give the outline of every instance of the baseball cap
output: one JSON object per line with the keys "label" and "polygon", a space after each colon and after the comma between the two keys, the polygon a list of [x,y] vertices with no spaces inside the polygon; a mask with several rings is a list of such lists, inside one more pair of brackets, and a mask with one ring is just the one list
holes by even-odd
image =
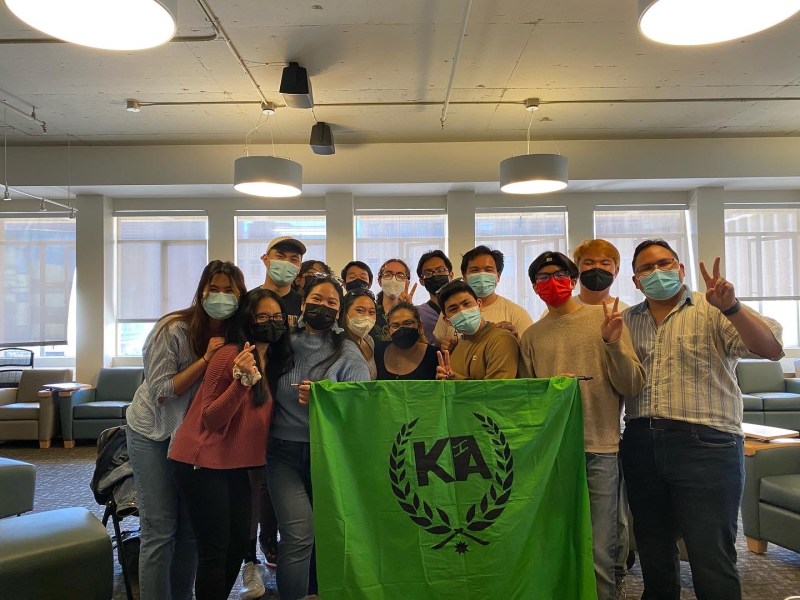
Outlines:
{"label": "baseball cap", "polygon": [[547,251],[538,256],[531,264],[528,270],[529,278],[533,279],[538,272],[544,267],[552,265],[556,265],[568,271],[570,275],[573,279],[578,277],[578,269],[574,262],[565,255],[559,252]]}
{"label": "baseball cap", "polygon": [[275,238],[268,244],[267,249],[267,253],[276,246],[280,244],[287,244],[295,247],[299,251],[301,255],[305,254],[307,250],[305,245],[300,241],[296,239],[289,236],[282,236]]}

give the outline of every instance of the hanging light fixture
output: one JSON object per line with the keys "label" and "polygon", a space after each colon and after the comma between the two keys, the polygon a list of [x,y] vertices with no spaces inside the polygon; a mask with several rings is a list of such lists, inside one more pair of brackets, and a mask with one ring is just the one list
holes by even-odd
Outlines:
{"label": "hanging light fixture", "polygon": [[759,32],[786,20],[800,10],[800,0],[639,0],[638,6],[640,30],[644,36],[657,42],[674,45],[702,45],[732,40]]}
{"label": "hanging light fixture", "polygon": [[[293,197],[302,194],[302,165],[292,160],[275,156],[274,140],[270,122],[270,131],[273,156],[248,156],[249,137],[263,124],[259,121],[248,133],[245,140],[245,156],[236,159],[234,165],[234,189],[245,194],[263,197]],[[274,107],[271,113],[261,113],[267,115],[267,123],[274,112]]]}
{"label": "hanging light fixture", "polygon": [[139,50],[158,46],[168,41],[174,36],[176,28],[177,0],[4,0],[10,11],[27,24],[47,34],[65,41],[89,47],[112,50]]}
{"label": "hanging light fixture", "polygon": [[539,108],[539,102],[537,98],[528,98],[525,103],[526,109],[532,114],[527,131],[527,153],[506,159],[501,162],[499,178],[501,192],[513,194],[540,194],[553,192],[566,188],[568,184],[568,158],[560,154],[530,154],[530,133],[533,120],[533,113]]}

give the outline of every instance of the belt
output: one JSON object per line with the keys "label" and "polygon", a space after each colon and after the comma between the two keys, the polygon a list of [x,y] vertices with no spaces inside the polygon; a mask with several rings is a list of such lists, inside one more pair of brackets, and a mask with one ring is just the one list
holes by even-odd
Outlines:
{"label": "belt", "polygon": [[649,418],[641,418],[633,419],[630,423],[638,423],[646,426],[651,429],[662,430],[684,430],[691,431],[696,425],[689,422],[678,420],[653,417]]}

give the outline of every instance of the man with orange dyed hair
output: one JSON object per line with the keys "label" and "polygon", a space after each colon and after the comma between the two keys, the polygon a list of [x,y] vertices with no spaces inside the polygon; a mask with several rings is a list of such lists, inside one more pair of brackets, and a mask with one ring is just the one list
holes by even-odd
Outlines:
{"label": "man with orange dyed hair", "polygon": [[[614,245],[603,239],[585,240],[573,250],[573,259],[579,270],[581,283],[580,292],[575,300],[582,304],[590,305],[611,304],[615,298],[610,295],[610,288],[619,272],[620,262],[620,253]],[[620,301],[619,309],[623,309],[628,307]]]}

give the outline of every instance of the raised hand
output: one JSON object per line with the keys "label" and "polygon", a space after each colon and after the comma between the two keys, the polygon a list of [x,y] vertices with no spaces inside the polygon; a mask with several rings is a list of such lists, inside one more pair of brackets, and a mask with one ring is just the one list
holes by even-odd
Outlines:
{"label": "raised hand", "polygon": [[255,364],[255,358],[252,351],[255,350],[255,346],[248,343],[250,342],[245,342],[243,349],[236,357],[234,360],[234,365],[240,369],[244,373],[254,374],[257,372],[257,368]]}
{"label": "raised hand", "polygon": [[617,296],[610,313],[606,303],[602,303],[605,318],[601,326],[601,332],[603,339],[606,343],[612,343],[616,342],[620,339],[623,328],[623,320],[621,312],[618,311],[619,299]]}
{"label": "raised hand", "polygon": [[208,363],[211,359],[217,350],[222,347],[225,343],[224,337],[211,337],[207,346],[207,349],[203,356],[204,360]]}
{"label": "raised hand", "polygon": [[299,393],[298,396],[298,400],[300,404],[306,405],[309,403],[310,395],[310,387],[311,381],[307,380],[303,380],[300,384],[298,388]]}
{"label": "raised hand", "polygon": [[416,282],[409,292],[409,283],[410,283],[408,279],[406,279],[404,290],[399,296],[397,300],[410,303],[413,303],[413,296],[417,288],[417,284]]}
{"label": "raised hand", "polygon": [[702,260],[699,264],[701,273],[707,289],[706,294],[706,298],[709,303],[722,311],[726,310],[732,307],[737,301],[733,284],[725,279],[720,274],[720,257],[716,257],[713,266],[713,274],[710,276]]}
{"label": "raised hand", "polygon": [[436,380],[451,379],[453,375],[450,363],[450,353],[445,349],[444,351],[437,351],[438,364],[437,369],[436,376]]}

